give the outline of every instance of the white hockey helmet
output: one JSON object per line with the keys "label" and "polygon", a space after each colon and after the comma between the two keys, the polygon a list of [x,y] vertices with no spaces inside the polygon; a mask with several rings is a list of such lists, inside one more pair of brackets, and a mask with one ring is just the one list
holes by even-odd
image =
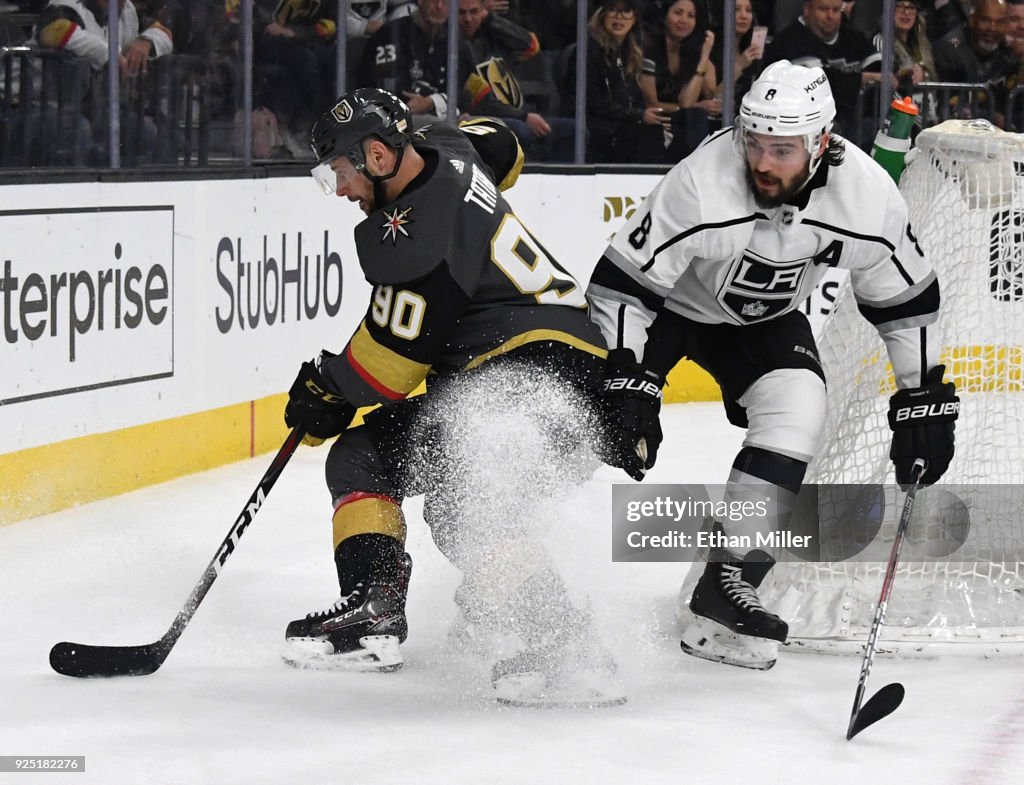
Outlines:
{"label": "white hockey helmet", "polygon": [[750,132],[775,136],[803,135],[806,148],[812,157],[811,168],[812,173],[821,159],[816,156],[823,135],[831,130],[836,114],[835,102],[826,76],[822,68],[797,65],[782,59],[767,66],[742,99],[737,123],[739,147],[742,153],[746,134]]}

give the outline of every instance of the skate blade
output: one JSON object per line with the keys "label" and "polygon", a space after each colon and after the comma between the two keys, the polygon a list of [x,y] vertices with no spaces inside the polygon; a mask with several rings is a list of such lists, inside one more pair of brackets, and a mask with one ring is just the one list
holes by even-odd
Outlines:
{"label": "skate blade", "polygon": [[343,653],[335,653],[334,647],[329,640],[317,638],[295,638],[287,639],[282,658],[288,665],[301,669],[344,671],[353,672],[393,672],[401,668],[403,664],[398,638],[394,636],[364,636],[358,640],[362,648],[355,651]]}
{"label": "skate blade", "polygon": [[697,616],[694,621],[684,630],[680,644],[683,651],[689,655],[715,662],[756,670],[769,670],[776,664],[778,643],[772,640],[736,634],[716,622]]}
{"label": "skate blade", "polygon": [[510,675],[498,680],[495,685],[496,701],[501,705],[526,708],[553,709],[588,709],[603,708],[625,704],[627,700],[624,689],[612,672],[606,669],[587,669],[574,674],[566,683],[549,686],[546,676],[538,671]]}

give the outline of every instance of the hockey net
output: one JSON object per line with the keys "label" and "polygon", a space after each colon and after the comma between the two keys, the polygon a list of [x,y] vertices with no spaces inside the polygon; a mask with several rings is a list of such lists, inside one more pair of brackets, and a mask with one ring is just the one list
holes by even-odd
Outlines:
{"label": "hockey net", "polygon": [[[956,456],[940,485],[969,484],[970,537],[952,561],[901,563],[878,650],[904,654],[1024,652],[1024,503],[1011,504],[1012,491],[991,486],[1020,484],[1024,475],[1024,222],[1024,136],[1005,133],[982,121],[950,121],[922,132],[900,183],[918,239],[937,270],[942,294],[943,360],[963,402],[956,430]],[[894,483],[888,455],[891,436],[886,417],[889,397],[895,388],[886,352],[876,331],[858,312],[847,280],[818,342],[829,385],[829,413],[822,451],[809,468],[806,483]],[[789,650],[858,651],[864,644],[880,589],[886,563],[848,561],[836,563],[780,562],[760,593],[765,604],[791,623]],[[897,522],[889,519],[879,534],[889,549]]]}

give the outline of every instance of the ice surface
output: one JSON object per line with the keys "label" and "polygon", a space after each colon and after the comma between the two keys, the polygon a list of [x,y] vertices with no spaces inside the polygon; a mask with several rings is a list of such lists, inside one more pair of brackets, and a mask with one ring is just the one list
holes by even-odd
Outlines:
{"label": "ice surface", "polygon": [[[294,671],[279,660],[286,621],[331,602],[336,591],[330,552],[330,503],[322,481],[325,449],[301,448],[164,666],[151,677],[77,681],[51,672],[46,657],[56,640],[119,644],[150,643],[164,633],[269,461],[270,455],[0,530],[0,755],[87,756],[85,773],[0,775],[0,783],[99,785],[242,783],[449,785],[532,783],[719,785],[794,783],[877,785],[990,785],[1019,782],[1024,758],[1024,675],[1019,660],[877,661],[868,686],[869,695],[889,681],[904,682],[909,696],[898,711],[848,744],[844,737],[860,659],[785,655],[770,672],[746,671],[686,657],[679,650],[673,603],[686,565],[610,562],[610,484],[629,480],[607,467],[566,503],[550,544],[569,583],[590,595],[605,641],[618,658],[630,701],[625,706],[597,711],[540,711],[497,707],[489,696],[486,664],[454,653],[445,637],[456,610],[451,597],[460,575],[436,550],[422,521],[418,499],[407,505],[413,568],[404,670],[389,675]],[[668,439],[649,481],[723,483],[743,432],[729,427],[717,403],[668,406],[664,419]]]}

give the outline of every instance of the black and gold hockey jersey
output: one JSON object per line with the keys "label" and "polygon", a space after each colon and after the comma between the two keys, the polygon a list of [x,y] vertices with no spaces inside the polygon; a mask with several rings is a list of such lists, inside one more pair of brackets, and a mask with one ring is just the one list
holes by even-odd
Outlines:
{"label": "black and gold hockey jersey", "polygon": [[328,361],[325,374],[348,401],[359,406],[407,397],[429,373],[449,374],[478,367],[490,359],[538,342],[558,342],[599,357],[606,355],[600,331],[590,321],[584,291],[517,219],[495,183],[510,187],[517,176],[522,154],[512,133],[497,121],[480,119],[459,128],[439,123],[418,131],[413,144],[427,165],[394,202],[378,208],[356,227],[355,240],[364,275],[374,287],[368,312],[341,355]]}

